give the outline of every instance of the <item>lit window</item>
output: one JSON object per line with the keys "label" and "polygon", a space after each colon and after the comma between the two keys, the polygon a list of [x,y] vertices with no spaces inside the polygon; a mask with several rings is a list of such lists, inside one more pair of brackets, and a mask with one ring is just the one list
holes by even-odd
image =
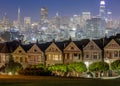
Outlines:
{"label": "lit window", "polygon": [[49,53],[47,60],[51,60],[51,55]]}
{"label": "lit window", "polygon": [[60,54],[59,60],[62,60],[62,58]]}
{"label": "lit window", "polygon": [[59,60],[58,57],[58,55],[54,55],[53,58],[53,60]]}

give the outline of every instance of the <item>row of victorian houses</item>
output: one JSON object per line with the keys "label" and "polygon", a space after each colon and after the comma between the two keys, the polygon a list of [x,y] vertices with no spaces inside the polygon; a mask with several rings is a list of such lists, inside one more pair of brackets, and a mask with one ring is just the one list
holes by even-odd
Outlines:
{"label": "row of victorian houses", "polygon": [[55,42],[54,40],[51,42],[43,43],[41,44],[37,42],[38,43],[22,44],[21,42],[17,41],[8,42],[0,43],[0,66],[2,66],[9,62],[10,58],[11,56],[15,62],[18,62],[22,64],[24,68],[30,65],[44,64],[46,65],[63,64],[68,64],[74,62],[78,62],[82,61],[88,66],[90,63],[98,61],[105,61],[109,63],[116,60],[120,59],[120,41],[118,38],[114,37],[112,38],[107,38],[96,40],[92,40],[86,39],[78,41],[74,41],[70,40],[61,42]]}

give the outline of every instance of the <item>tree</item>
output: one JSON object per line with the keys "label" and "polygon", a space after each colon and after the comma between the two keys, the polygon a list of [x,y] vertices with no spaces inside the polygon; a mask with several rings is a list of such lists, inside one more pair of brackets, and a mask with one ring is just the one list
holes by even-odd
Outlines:
{"label": "tree", "polygon": [[111,69],[114,70],[119,70],[120,68],[120,60],[117,60],[111,63]]}
{"label": "tree", "polygon": [[73,62],[75,63],[70,63],[68,66],[68,75],[66,76],[79,76],[79,74],[83,73],[81,72],[86,72],[87,70],[87,69],[86,65],[82,62]]}
{"label": "tree", "polygon": [[95,74],[96,77],[100,77],[101,72],[103,72],[104,74],[104,72],[109,70],[109,64],[108,64],[105,62],[95,62],[91,64],[90,63],[89,70],[91,73],[92,71],[94,75]]}
{"label": "tree", "polygon": [[68,66],[68,71],[70,71],[81,72],[79,73],[87,71],[87,69],[86,65],[82,62],[75,63],[77,62],[73,63],[70,63]]}
{"label": "tree", "polygon": [[20,63],[16,62],[15,63],[12,56],[11,56],[9,61],[5,66],[5,71],[6,73],[10,73],[14,74],[18,72],[18,71],[22,69],[22,65]]}
{"label": "tree", "polygon": [[52,72],[53,74],[58,75],[63,75],[66,71],[67,73],[67,66],[63,64],[54,64],[56,65],[52,65],[48,67],[48,70]]}
{"label": "tree", "polygon": [[109,64],[108,64],[105,62],[95,62],[91,64],[90,63],[89,69],[91,72],[95,72],[100,71],[98,72],[102,71],[106,71],[109,70]]}

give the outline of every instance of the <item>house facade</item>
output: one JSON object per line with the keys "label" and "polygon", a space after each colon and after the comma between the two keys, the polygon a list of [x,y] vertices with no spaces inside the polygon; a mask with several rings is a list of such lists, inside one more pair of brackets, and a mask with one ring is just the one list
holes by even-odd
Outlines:
{"label": "house facade", "polygon": [[12,54],[13,58],[14,61],[22,64],[24,68],[25,67],[28,65],[28,59],[27,52],[25,51],[23,46],[21,45],[20,44]]}
{"label": "house facade", "polygon": [[[120,59],[120,44],[119,40],[113,39],[112,40],[108,39],[110,41],[107,41],[106,38],[103,42],[105,43],[102,43],[98,41],[93,40],[85,42],[87,41],[77,41],[57,42],[52,42],[40,44],[39,43],[24,45],[18,43],[16,44],[15,42],[11,43],[1,43],[0,46],[0,67],[1,67],[7,63],[9,62],[11,56],[12,58],[13,56],[13,60],[22,64],[24,68],[25,67],[28,67],[26,66],[33,65],[44,64],[48,66],[48,65],[61,64],[67,64],[75,62],[79,62],[82,61],[87,65],[91,64],[92,62],[101,61],[105,60],[104,61],[109,63],[114,61]],[[104,44],[106,44],[102,47],[100,46]]]}
{"label": "house facade", "polygon": [[37,44],[34,44],[27,52],[28,57],[27,61],[29,65],[33,65],[44,64],[44,60],[45,60],[43,51],[39,48]]}
{"label": "house facade", "polygon": [[72,40],[66,47],[64,50],[64,63],[67,64],[74,62],[78,62],[82,61],[82,52]]}
{"label": "house facade", "polygon": [[109,63],[114,61],[120,59],[120,46],[118,42],[114,39],[112,39],[104,48],[104,60]]}
{"label": "house facade", "polygon": [[83,49],[83,54],[84,54],[83,58],[83,62],[86,62],[84,63],[88,65],[91,64],[92,62],[101,61],[102,61],[102,51],[98,45],[93,41],[91,40]]}
{"label": "house facade", "polygon": [[62,52],[57,45],[53,42],[52,42],[49,47],[45,50],[46,61],[46,65],[50,65],[59,64],[63,64],[63,56]]}
{"label": "house facade", "polygon": [[11,53],[7,46],[7,44],[6,43],[2,44],[4,43],[0,44],[0,67],[5,65],[5,64],[9,62],[9,58],[11,55]]}

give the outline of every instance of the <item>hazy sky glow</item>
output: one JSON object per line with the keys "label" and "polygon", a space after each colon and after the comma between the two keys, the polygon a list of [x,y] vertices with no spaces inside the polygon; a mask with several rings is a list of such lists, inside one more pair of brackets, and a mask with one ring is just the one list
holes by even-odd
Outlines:
{"label": "hazy sky glow", "polygon": [[[48,8],[49,12],[49,17],[51,17],[55,16],[55,13],[58,12],[63,16],[72,16],[74,14],[81,14],[82,11],[88,11],[92,12],[92,15],[97,15],[99,11],[99,6],[100,0],[0,0],[0,20],[1,20],[5,12],[6,12],[8,16],[11,20],[15,20],[17,17],[17,8],[20,7],[21,9],[21,14],[22,18],[24,15],[24,17],[28,16],[32,17],[32,20],[38,21],[40,17],[40,8],[44,6]],[[107,8],[105,8],[113,12],[113,16],[114,18],[119,17],[120,17],[120,10],[119,12],[120,6],[120,0],[106,0],[106,4]]]}

